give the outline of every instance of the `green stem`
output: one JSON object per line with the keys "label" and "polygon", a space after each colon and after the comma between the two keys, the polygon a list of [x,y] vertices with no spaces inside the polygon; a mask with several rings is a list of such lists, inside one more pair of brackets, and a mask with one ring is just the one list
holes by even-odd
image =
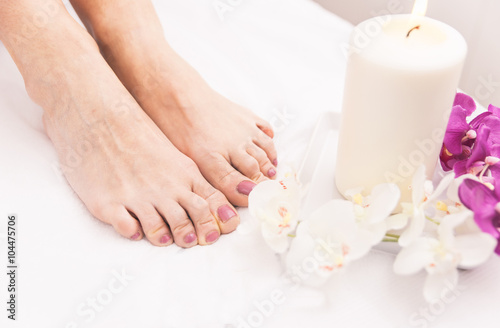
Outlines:
{"label": "green stem", "polygon": [[289,234],[286,236],[294,238],[297,236],[294,234]]}
{"label": "green stem", "polygon": [[395,239],[389,239],[385,238],[381,241],[386,242],[391,242],[396,243],[399,241]]}
{"label": "green stem", "polygon": [[437,225],[440,225],[440,222],[437,221],[427,216],[426,215],[426,219],[433,223]]}
{"label": "green stem", "polygon": [[400,235],[392,234],[387,233],[386,236],[387,237],[396,238],[394,239],[399,239]]}

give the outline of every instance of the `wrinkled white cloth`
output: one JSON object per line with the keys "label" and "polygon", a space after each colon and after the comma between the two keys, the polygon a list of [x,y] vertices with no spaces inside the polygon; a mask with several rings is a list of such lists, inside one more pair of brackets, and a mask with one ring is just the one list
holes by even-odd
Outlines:
{"label": "wrinkled white cloth", "polygon": [[[500,260],[495,257],[478,270],[461,272],[460,289],[436,305],[428,306],[421,295],[425,274],[401,278],[392,273],[393,255],[377,251],[354,263],[343,276],[320,289],[295,288],[285,279],[278,258],[267,248],[246,209],[241,209],[242,225],[236,232],[222,237],[215,245],[184,250],[177,247],[155,248],[146,241],[132,242],[121,237],[106,225],[91,216],[57,170],[56,152],[42,128],[41,109],[30,100],[25,91],[22,79],[5,49],[0,44],[0,263],[6,263],[6,231],[7,213],[17,213],[19,223],[18,234],[18,321],[14,323],[6,319],[7,275],[0,274],[0,327],[227,327],[496,327],[495,315],[500,303]],[[244,0],[240,1],[186,0],[154,0],[170,44],[185,58],[220,92],[231,99],[250,108],[273,123],[277,131],[276,141],[281,161],[299,165],[315,122],[320,113],[340,110],[345,64],[341,46],[347,42],[352,26],[308,0]],[[319,197],[329,194],[334,187],[331,179],[323,179],[322,183],[310,191]],[[232,4],[232,10],[224,12],[222,20],[213,5],[217,3]],[[320,176],[331,177],[333,167],[321,167]]]}

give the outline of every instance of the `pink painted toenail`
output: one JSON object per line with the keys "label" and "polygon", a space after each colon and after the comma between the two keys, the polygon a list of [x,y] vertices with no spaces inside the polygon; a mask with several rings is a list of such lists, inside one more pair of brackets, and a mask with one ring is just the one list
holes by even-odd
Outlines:
{"label": "pink painted toenail", "polygon": [[184,241],[188,244],[190,244],[197,240],[197,238],[195,234],[194,233],[190,233],[184,237]]}
{"label": "pink painted toenail", "polygon": [[276,175],[276,170],[274,168],[270,168],[268,171],[268,176],[271,177],[272,177]]}
{"label": "pink painted toenail", "polygon": [[212,243],[218,240],[220,236],[220,233],[218,231],[214,231],[206,235],[206,242],[208,243]]}
{"label": "pink painted toenail", "polygon": [[169,242],[171,238],[169,235],[163,235],[161,238],[160,242],[161,244],[165,244]]}
{"label": "pink painted toenail", "polygon": [[256,185],[256,184],[250,181],[243,181],[239,183],[237,187],[237,191],[241,194],[246,195],[248,196],[253,189]]}
{"label": "pink painted toenail", "polygon": [[228,205],[224,205],[218,208],[218,215],[220,219],[223,223],[227,222],[227,221],[236,216],[236,214],[234,210]]}
{"label": "pink painted toenail", "polygon": [[131,239],[134,240],[138,240],[141,235],[138,231],[137,233],[132,236]]}
{"label": "pink painted toenail", "polygon": [[272,162],[273,165],[276,166],[278,165],[278,160],[276,159],[275,158]]}

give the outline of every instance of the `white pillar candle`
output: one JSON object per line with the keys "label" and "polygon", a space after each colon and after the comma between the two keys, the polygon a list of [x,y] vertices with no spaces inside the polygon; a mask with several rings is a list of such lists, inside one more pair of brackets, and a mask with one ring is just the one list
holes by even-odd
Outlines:
{"label": "white pillar candle", "polygon": [[373,18],[358,25],[352,34],[350,44],[351,50],[348,59],[336,171],[336,184],[342,194],[353,188],[364,187],[367,193],[377,184],[388,182],[397,183],[402,193],[402,201],[411,201],[411,179],[418,165],[425,164],[427,176],[431,178],[436,167],[450,112],[467,52],[467,45],[461,34],[446,24],[423,16],[413,15],[393,15]]}

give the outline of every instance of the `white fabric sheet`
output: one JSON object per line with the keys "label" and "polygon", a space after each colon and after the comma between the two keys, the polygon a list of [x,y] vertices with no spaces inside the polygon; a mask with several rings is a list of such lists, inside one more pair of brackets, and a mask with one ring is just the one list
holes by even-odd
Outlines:
{"label": "white fabric sheet", "polygon": [[[281,278],[283,273],[279,260],[265,245],[246,209],[241,209],[242,224],[236,232],[222,237],[215,245],[184,250],[177,247],[155,248],[146,241],[134,242],[125,239],[90,215],[57,170],[56,154],[42,127],[41,109],[28,98],[20,75],[5,49],[0,44],[0,253],[2,266],[6,259],[6,214],[15,213],[19,216],[18,258],[19,268],[18,321],[14,323],[6,319],[7,275],[0,274],[0,327],[336,327],[497,327],[495,315],[500,303],[500,260],[496,257],[479,269],[461,273],[459,294],[431,307],[426,304],[421,294],[425,274],[402,278],[392,273],[393,255],[373,250],[367,257],[352,264],[339,281],[333,281],[321,289],[295,288]],[[276,125],[278,132],[276,141],[281,161],[299,165],[317,116],[324,111],[340,111],[345,62],[341,47],[347,40],[352,26],[308,0],[262,0],[222,1],[234,4],[234,10],[226,13],[222,21],[213,6],[214,0],[157,0],[156,5],[168,39],[176,50],[198,69],[213,87],[231,99],[250,108]],[[319,184],[311,191],[320,198],[333,192],[332,166],[321,167]],[[270,306],[272,300],[280,304]]]}

